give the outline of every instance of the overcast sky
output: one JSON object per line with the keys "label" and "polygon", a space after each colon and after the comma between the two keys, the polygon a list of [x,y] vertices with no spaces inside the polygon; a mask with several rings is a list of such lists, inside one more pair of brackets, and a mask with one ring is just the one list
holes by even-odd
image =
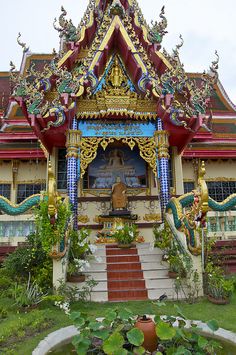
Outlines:
{"label": "overcast sky", "polygon": [[[208,68],[214,58],[214,52],[216,48],[220,56],[220,65],[219,72],[221,82],[232,101],[236,104],[236,0],[139,0],[139,3],[148,22],[158,19],[161,7],[165,5],[168,22],[168,33],[163,40],[163,45],[169,52],[179,41],[179,34],[183,35],[185,45],[181,48],[180,57],[185,66],[186,71],[200,72]],[[54,17],[59,17],[61,4],[68,11],[68,18],[72,19],[75,26],[79,23],[88,3],[88,0],[7,0],[0,0],[1,10],[0,33],[1,52],[0,61],[0,71],[8,71],[11,59],[19,69],[22,56],[21,48],[16,42],[17,33],[22,32],[22,40],[30,46],[31,52],[40,53],[50,53],[54,47],[58,49],[58,33],[54,30],[52,25]]]}

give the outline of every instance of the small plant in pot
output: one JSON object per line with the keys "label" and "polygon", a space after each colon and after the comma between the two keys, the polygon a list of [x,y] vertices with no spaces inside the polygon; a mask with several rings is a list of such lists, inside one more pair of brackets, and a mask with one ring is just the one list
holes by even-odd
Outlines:
{"label": "small plant in pot", "polygon": [[71,282],[81,282],[85,281],[85,277],[84,273],[85,269],[89,266],[89,259],[92,255],[96,248],[94,245],[90,244],[89,240],[90,232],[87,228],[82,228],[78,231],[72,231],[70,237],[69,261],[67,269],[67,280]]}
{"label": "small plant in pot", "polygon": [[132,246],[132,243],[134,243],[138,235],[137,226],[133,224],[131,225],[126,224],[124,225],[118,225],[116,228],[114,234],[113,232],[113,236],[116,240],[118,244],[118,247],[124,248],[128,248]]}
{"label": "small plant in pot", "polygon": [[179,254],[175,253],[177,254],[172,254],[168,256],[169,269],[168,276],[171,278],[175,278],[179,276],[181,277],[185,277],[186,273],[183,262]]}
{"label": "small plant in pot", "polygon": [[206,272],[207,288],[208,300],[213,303],[216,304],[225,304],[229,303],[230,299],[231,296],[234,290],[234,281],[231,279],[226,279],[222,268],[218,266],[216,266],[210,261],[209,261],[206,266]]}
{"label": "small plant in pot", "polygon": [[171,248],[171,244],[173,239],[173,236],[170,228],[167,222],[165,220],[165,222],[163,225],[159,226],[155,226],[153,231],[155,239],[154,244],[155,247],[160,248],[163,252],[162,260],[165,261],[169,260],[168,259],[169,252]]}

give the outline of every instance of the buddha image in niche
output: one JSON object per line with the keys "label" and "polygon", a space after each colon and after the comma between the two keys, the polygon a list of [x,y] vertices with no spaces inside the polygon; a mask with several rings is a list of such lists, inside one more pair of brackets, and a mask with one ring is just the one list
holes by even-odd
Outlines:
{"label": "buddha image in niche", "polygon": [[125,163],[124,162],[124,152],[118,149],[114,149],[109,152],[108,161],[108,166],[111,167],[124,167]]}
{"label": "buddha image in niche", "polygon": [[141,158],[137,157],[136,153],[126,148],[120,149],[115,147],[106,150],[105,155],[101,150],[98,154],[94,162],[90,165],[89,172],[90,188],[111,188],[116,181],[117,177],[119,177],[123,183],[130,187],[140,187],[141,184],[137,175],[145,175],[145,165],[142,160],[140,161]]}

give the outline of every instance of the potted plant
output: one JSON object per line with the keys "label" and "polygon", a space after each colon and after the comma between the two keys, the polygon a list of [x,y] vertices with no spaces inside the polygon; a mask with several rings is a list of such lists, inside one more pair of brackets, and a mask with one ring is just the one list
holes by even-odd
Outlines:
{"label": "potted plant", "polygon": [[124,225],[118,225],[116,228],[114,234],[113,232],[113,236],[116,240],[118,244],[118,247],[123,248],[127,248],[131,247],[133,242],[135,241],[137,236],[138,236],[137,227],[137,226],[133,224],[131,225],[126,224]]}
{"label": "potted plant", "polygon": [[162,261],[167,261],[170,248],[171,250],[171,245],[173,237],[172,233],[169,226],[167,222],[165,221],[164,225],[160,226],[155,226],[153,231],[155,239],[154,244],[155,247],[160,248],[163,252]]}
{"label": "potted plant", "polygon": [[183,262],[179,254],[178,253],[174,253],[169,255],[167,260],[169,264],[169,268],[168,275],[170,278],[175,278],[179,276],[181,277],[185,277],[186,273]]}
{"label": "potted plant", "polygon": [[70,235],[69,259],[67,270],[67,280],[70,282],[81,282],[85,281],[85,276],[83,272],[89,265],[89,258],[95,250],[95,246],[90,244],[89,240],[90,232],[87,228],[82,228],[78,231],[72,231]]}
{"label": "potted plant", "polygon": [[230,299],[230,295],[231,296],[234,290],[234,283],[232,279],[226,279],[222,268],[218,266],[216,266],[210,261],[209,261],[206,266],[206,274],[207,288],[208,300],[213,303],[216,304],[225,304],[229,303]]}

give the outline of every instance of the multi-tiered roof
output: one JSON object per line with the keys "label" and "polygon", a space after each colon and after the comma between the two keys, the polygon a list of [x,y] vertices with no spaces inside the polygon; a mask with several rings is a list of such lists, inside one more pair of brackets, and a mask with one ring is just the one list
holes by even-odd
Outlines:
{"label": "multi-tiered roof", "polygon": [[[78,119],[88,120],[98,120],[102,122],[106,120],[146,121],[150,120],[155,121],[157,117],[161,118],[170,135],[170,145],[178,147],[179,152],[183,151],[190,142],[203,142],[215,139],[221,128],[221,122],[212,121],[213,114],[220,112],[221,116],[229,115],[236,117],[235,107],[225,95],[219,82],[217,73],[218,61],[217,53],[208,73],[194,75],[186,73],[178,53],[183,43],[183,38],[170,55],[160,46],[167,29],[167,22],[163,8],[161,9],[160,20],[149,25],[145,21],[136,0],[91,0],[78,28],[74,26],[63,7],[61,17],[53,23],[60,36],[60,51],[47,55],[32,55],[19,36],[18,41],[24,52],[22,66],[20,72],[16,72],[12,62],[9,75],[2,73],[0,77],[0,88],[2,99],[2,112],[0,141],[6,146],[15,142],[21,142],[26,158],[30,140],[33,154],[43,155],[35,139],[39,139],[50,153],[54,146],[65,146],[65,131],[70,127],[72,118],[76,115]],[[236,135],[236,128],[229,133]],[[0,158],[3,153],[4,149],[0,148]],[[9,96],[10,102],[7,107]]]}

